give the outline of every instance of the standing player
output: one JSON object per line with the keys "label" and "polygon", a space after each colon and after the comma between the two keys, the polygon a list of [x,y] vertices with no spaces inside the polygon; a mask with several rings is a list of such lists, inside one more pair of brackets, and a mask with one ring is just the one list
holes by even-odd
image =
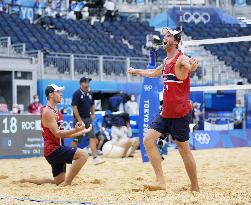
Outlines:
{"label": "standing player", "polygon": [[[62,183],[64,186],[71,185],[72,181],[86,162],[88,158],[88,156],[83,150],[64,146],[62,138],[72,138],[83,134],[91,131],[92,127],[85,129],[83,124],[77,123],[75,127],[71,130],[63,130],[63,121],[61,113],[57,110],[56,105],[61,102],[63,87],[59,87],[55,84],[51,84],[46,87],[45,94],[49,103],[41,110],[41,122],[42,132],[44,140],[44,155],[46,159],[51,166],[54,179],[25,179],[20,182],[28,182],[37,184],[52,183],[58,185]],[[69,171],[66,176],[66,164],[72,164]],[[73,159],[75,161],[72,163]]]}
{"label": "standing player", "polygon": [[149,70],[137,69],[129,68],[128,73],[134,75],[138,75],[153,78],[163,75],[164,81],[163,101],[162,110],[155,118],[150,127],[144,139],[144,144],[150,161],[156,175],[156,182],[149,185],[145,185],[145,188],[151,191],[160,190],[165,190],[166,186],[161,163],[162,159],[155,144],[156,140],[163,134],[170,133],[175,140],[184,163],[186,170],[191,182],[191,191],[199,191],[199,187],[198,185],[195,161],[189,147],[189,126],[191,107],[189,99],[190,91],[190,72],[195,71],[198,66],[198,62],[193,58],[189,58],[181,53],[178,49],[178,45],[181,39],[181,33],[176,30],[170,30],[166,28],[162,30],[164,35],[163,46],[167,54],[167,57],[161,65],[155,69]]}

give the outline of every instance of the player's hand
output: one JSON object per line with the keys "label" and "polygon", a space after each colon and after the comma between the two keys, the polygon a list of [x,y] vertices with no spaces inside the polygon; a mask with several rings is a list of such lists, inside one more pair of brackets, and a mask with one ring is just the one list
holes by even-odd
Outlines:
{"label": "player's hand", "polygon": [[84,129],[83,132],[83,133],[87,133],[91,131],[93,127],[91,123],[88,129]]}
{"label": "player's hand", "polygon": [[137,73],[136,74],[136,69],[135,69],[131,67],[129,69],[128,67],[128,72],[127,70],[128,74],[132,75],[136,75]]}
{"label": "player's hand", "polygon": [[79,124],[85,127],[85,123],[81,120],[77,122],[79,123]]}
{"label": "player's hand", "polygon": [[85,127],[84,123],[77,122],[75,126],[75,130],[78,132],[82,131],[86,128]]}
{"label": "player's hand", "polygon": [[191,58],[190,57],[189,62],[191,66],[191,71],[196,71],[198,67],[198,60],[194,58]]}

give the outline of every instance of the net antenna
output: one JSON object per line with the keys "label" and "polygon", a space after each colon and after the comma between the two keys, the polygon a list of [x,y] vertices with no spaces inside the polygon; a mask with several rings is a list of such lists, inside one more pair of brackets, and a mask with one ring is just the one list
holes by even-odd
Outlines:
{"label": "net antenna", "polygon": [[[182,9],[181,0],[180,1],[179,10],[180,14],[179,21],[179,27],[180,27],[179,29],[182,33],[183,29],[183,20]],[[182,40],[181,38],[181,42],[182,44]]]}

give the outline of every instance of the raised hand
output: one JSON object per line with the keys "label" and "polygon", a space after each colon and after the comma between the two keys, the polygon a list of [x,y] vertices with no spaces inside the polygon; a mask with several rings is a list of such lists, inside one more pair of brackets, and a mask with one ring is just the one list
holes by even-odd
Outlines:
{"label": "raised hand", "polygon": [[191,58],[190,57],[189,62],[191,66],[191,71],[196,71],[198,67],[198,60],[194,58]]}
{"label": "raised hand", "polygon": [[135,69],[131,67],[129,69],[128,67],[128,72],[127,70],[128,74],[134,75],[138,74],[136,73],[136,69]]}
{"label": "raised hand", "polygon": [[83,131],[85,129],[85,125],[83,123],[77,122],[75,126],[75,130],[78,132]]}

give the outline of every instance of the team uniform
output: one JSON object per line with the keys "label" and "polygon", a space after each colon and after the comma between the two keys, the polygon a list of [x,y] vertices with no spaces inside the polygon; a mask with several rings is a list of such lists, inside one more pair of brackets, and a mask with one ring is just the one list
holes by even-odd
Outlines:
{"label": "team uniform", "polygon": [[172,137],[178,141],[183,142],[187,141],[189,138],[189,124],[191,120],[191,111],[192,109],[189,98],[190,92],[190,72],[188,76],[185,80],[180,80],[176,77],[175,72],[175,65],[178,59],[182,55],[182,52],[179,52],[170,63],[167,63],[167,59],[164,60],[163,77],[164,82],[163,97],[163,103],[161,112],[156,116],[154,120],[150,126],[150,128],[155,130],[163,134],[169,133]]}
{"label": "team uniform", "polygon": [[[42,114],[44,107],[41,110],[41,121],[42,133],[44,140],[44,155],[49,164],[51,165],[52,169],[53,177],[57,176],[61,173],[65,173],[66,171],[66,164],[71,164],[75,153],[77,149],[75,148],[68,147],[64,146],[64,144],[63,139],[57,137],[53,135],[49,128],[45,127],[42,122]],[[58,126],[58,128],[62,130],[64,129],[63,125],[63,121],[62,114],[54,109],[47,105],[46,107],[50,109],[55,115]]]}
{"label": "team uniform", "polygon": [[[72,99],[72,106],[77,106],[78,111],[80,116],[82,120],[85,124],[85,127],[88,129],[93,122],[92,123],[90,112],[91,107],[94,105],[93,97],[92,96],[89,92],[87,93],[86,93],[80,88],[73,94]],[[94,129],[93,129],[88,133],[85,135],[89,138],[96,138],[95,134],[94,133]],[[73,141],[78,142],[80,142],[81,141],[83,136],[79,136],[74,138]],[[73,122],[74,120],[74,125],[78,122],[77,120],[74,115],[74,117]]]}

